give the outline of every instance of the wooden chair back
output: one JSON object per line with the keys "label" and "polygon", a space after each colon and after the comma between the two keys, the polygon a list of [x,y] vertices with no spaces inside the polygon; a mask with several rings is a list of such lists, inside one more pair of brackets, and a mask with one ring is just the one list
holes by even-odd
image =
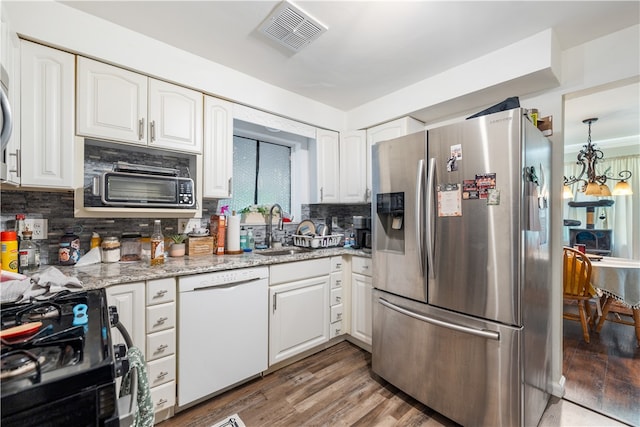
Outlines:
{"label": "wooden chair back", "polygon": [[593,289],[591,283],[592,264],[586,254],[572,248],[565,247],[563,251],[563,289],[565,297],[582,297],[591,298],[593,295]]}

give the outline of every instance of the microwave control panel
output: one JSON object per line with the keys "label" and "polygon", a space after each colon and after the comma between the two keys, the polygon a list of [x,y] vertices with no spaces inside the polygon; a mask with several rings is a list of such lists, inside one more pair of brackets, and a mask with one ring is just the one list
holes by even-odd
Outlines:
{"label": "microwave control panel", "polygon": [[178,196],[179,194],[178,200],[178,204],[180,205],[193,206],[195,202],[194,200],[193,181],[191,180],[179,180]]}

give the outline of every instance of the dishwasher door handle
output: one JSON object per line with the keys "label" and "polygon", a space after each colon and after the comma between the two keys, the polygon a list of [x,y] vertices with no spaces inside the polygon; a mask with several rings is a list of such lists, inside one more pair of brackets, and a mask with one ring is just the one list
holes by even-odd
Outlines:
{"label": "dishwasher door handle", "polygon": [[194,287],[192,291],[199,291],[213,289],[224,289],[233,288],[237,286],[243,285],[261,280],[259,276],[245,280],[232,282],[218,285],[213,285],[215,284],[210,285],[202,284],[204,285]]}
{"label": "dishwasher door handle", "polygon": [[400,306],[391,303],[382,298],[379,298],[380,304],[400,313],[424,322],[432,324],[436,326],[442,327],[477,336],[498,341],[500,340],[500,335],[498,332],[484,329],[478,329],[440,320],[419,314]]}

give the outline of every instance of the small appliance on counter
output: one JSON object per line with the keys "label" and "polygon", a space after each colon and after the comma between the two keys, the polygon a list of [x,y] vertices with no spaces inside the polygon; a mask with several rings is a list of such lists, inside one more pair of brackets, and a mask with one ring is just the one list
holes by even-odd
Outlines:
{"label": "small appliance on counter", "polygon": [[355,245],[351,246],[355,249],[362,249],[366,252],[371,250],[372,244],[371,221],[371,217],[357,216],[353,216],[353,224],[355,231]]}

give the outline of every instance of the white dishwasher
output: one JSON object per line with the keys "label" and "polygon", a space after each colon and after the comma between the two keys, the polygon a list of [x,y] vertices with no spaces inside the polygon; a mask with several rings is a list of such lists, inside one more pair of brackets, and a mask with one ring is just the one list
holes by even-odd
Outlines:
{"label": "white dishwasher", "polygon": [[268,267],[258,267],[178,277],[179,301],[178,326],[178,380],[177,395],[178,407],[182,407],[256,375],[268,368]]}

